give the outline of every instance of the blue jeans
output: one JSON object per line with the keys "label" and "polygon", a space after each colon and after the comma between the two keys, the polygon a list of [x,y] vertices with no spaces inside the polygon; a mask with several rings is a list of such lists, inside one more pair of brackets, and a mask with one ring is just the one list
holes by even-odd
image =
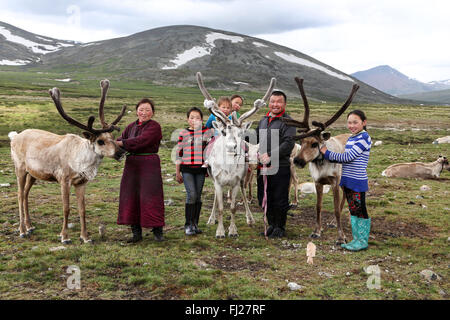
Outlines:
{"label": "blue jeans", "polygon": [[186,199],[186,203],[191,204],[202,201],[201,200],[201,195],[205,180],[205,175],[204,173],[198,174],[194,174],[186,172],[182,172],[183,181],[185,186],[187,196]]}

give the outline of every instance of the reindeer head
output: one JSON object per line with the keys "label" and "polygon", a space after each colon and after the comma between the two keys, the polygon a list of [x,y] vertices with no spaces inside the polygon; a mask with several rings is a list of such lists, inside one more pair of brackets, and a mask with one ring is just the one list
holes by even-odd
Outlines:
{"label": "reindeer head", "polygon": [[244,137],[245,133],[251,126],[253,122],[243,122],[248,118],[257,112],[261,108],[265,106],[276,83],[276,79],[272,77],[268,90],[262,99],[255,100],[253,108],[245,113],[238,119],[235,112],[232,113],[232,118],[230,119],[219,109],[215,101],[205,87],[203,81],[201,73],[197,71],[197,82],[202,93],[206,100],[205,105],[217,119],[213,124],[214,128],[224,137],[225,143],[225,148],[228,154],[240,154],[242,150],[243,144],[245,142]]}
{"label": "reindeer head", "polygon": [[354,96],[359,88],[359,85],[354,84],[351,92],[345,103],[342,106],[329,120],[324,123],[312,121],[312,125],[318,128],[311,129],[309,125],[309,105],[303,87],[303,79],[296,77],[295,80],[299,89],[304,105],[305,110],[303,120],[302,122],[290,119],[282,118],[281,120],[291,126],[299,127],[298,132],[302,133],[293,139],[301,141],[301,150],[298,156],[294,158],[294,163],[298,166],[302,168],[308,163],[314,161],[320,161],[323,159],[319,149],[324,145],[324,142],[330,138],[331,134],[323,131],[338,119],[345,111],[351,103]]}
{"label": "reindeer head", "polygon": [[450,165],[448,160],[447,157],[445,157],[441,155],[440,155],[437,160],[437,162],[441,163],[442,165],[442,170],[446,170],[450,171]]}
{"label": "reindeer head", "polygon": [[103,109],[107,91],[109,87],[109,80],[102,80],[100,83],[102,91],[102,95],[99,107],[99,118],[102,125],[102,129],[94,129],[93,125],[95,118],[94,116],[90,116],[88,120],[87,125],[83,125],[66,114],[62,106],[60,99],[60,92],[58,88],[54,88],[49,90],[51,96],[59,113],[66,121],[75,126],[84,130],[83,135],[93,147],[94,152],[102,157],[104,156],[120,160],[124,155],[126,151],[117,145],[111,132],[115,130],[121,130],[115,125],[120,121],[124,114],[127,107],[124,105],[118,117],[109,125],[105,122]]}

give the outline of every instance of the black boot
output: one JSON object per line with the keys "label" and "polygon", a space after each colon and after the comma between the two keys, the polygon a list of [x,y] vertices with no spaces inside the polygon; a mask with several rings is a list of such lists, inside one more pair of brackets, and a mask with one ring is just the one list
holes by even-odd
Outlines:
{"label": "black boot", "polygon": [[200,201],[195,203],[195,209],[193,219],[193,224],[194,230],[196,234],[200,234],[203,232],[198,227],[200,212],[201,214],[202,202]]}
{"label": "black boot", "polygon": [[272,233],[269,237],[272,238],[281,238],[285,236],[285,228],[287,217],[287,211],[277,211],[277,212],[275,216],[275,227]]}
{"label": "black boot", "polygon": [[140,225],[131,225],[131,228],[133,236],[128,241],[127,239],[127,243],[134,243],[138,242],[142,240],[142,229]]}
{"label": "black boot", "polygon": [[163,233],[163,228],[161,227],[154,227],[152,230],[152,231],[154,234],[155,240],[159,242],[164,240]]}
{"label": "black boot", "polygon": [[196,206],[196,204],[185,203],[185,234],[189,236],[194,235],[196,234],[194,226],[194,221]]}

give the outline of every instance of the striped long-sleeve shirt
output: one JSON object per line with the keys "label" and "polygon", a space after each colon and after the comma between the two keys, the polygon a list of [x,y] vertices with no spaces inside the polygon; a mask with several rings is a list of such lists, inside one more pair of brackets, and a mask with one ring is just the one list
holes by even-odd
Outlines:
{"label": "striped long-sleeve shirt", "polygon": [[178,139],[177,152],[177,160],[180,164],[180,170],[183,172],[188,172],[195,173],[206,172],[206,169],[200,167],[203,165],[204,161],[203,153],[207,143],[212,134],[212,130],[208,129],[204,125],[201,130],[197,130],[185,129],[181,131]]}
{"label": "striped long-sleeve shirt", "polygon": [[342,176],[340,185],[357,192],[366,192],[368,189],[368,177],[366,169],[368,164],[370,151],[372,142],[368,133],[364,130],[348,138],[344,153],[338,153],[327,150],[324,156],[326,159],[335,162],[342,163]]}

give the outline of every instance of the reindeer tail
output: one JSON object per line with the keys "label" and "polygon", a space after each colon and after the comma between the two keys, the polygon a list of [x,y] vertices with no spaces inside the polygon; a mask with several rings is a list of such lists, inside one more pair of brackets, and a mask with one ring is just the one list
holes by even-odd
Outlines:
{"label": "reindeer tail", "polygon": [[388,176],[386,174],[386,170],[385,170],[383,171],[382,171],[381,175],[384,176]]}
{"label": "reindeer tail", "polygon": [[12,140],[18,133],[15,131],[11,131],[13,132],[9,132],[8,135],[9,139]]}

